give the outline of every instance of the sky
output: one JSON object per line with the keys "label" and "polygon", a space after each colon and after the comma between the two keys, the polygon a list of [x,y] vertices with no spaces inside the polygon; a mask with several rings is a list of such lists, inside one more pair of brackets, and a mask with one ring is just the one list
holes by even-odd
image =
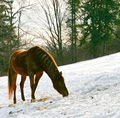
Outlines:
{"label": "sky", "polygon": [[54,89],[51,81],[49,77],[44,73],[41,79],[37,88],[36,95],[36,101],[31,103],[30,91],[30,87],[29,78],[25,83],[25,93],[26,101],[24,102],[21,100],[19,82],[20,84],[20,76],[18,76],[17,83],[17,104],[13,104],[13,100],[9,100],[8,97],[8,91],[7,76],[1,77],[0,78],[0,117],[3,118],[120,118],[120,53],[116,53],[116,54],[109,55],[91,60],[84,61],[72,64],[61,66],[59,67],[59,71],[62,71],[65,81],[67,87],[69,92],[69,96],[64,98]]}

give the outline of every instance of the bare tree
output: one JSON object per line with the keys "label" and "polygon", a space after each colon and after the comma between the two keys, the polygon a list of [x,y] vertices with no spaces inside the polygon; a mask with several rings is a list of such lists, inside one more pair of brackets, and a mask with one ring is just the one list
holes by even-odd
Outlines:
{"label": "bare tree", "polygon": [[[14,14],[13,15],[17,17],[16,20],[17,18],[16,23],[16,30],[18,41],[19,41],[18,48],[28,45],[31,45],[34,39],[35,38],[31,39],[31,35],[33,34],[27,30],[29,29],[24,29],[25,25],[27,22],[27,20],[24,21],[25,18],[23,20],[23,17],[26,17],[28,16],[26,15],[28,11],[30,11],[34,6],[34,4],[30,4],[29,1],[19,0],[18,0],[16,4],[18,5],[16,6],[18,6],[14,12]],[[25,37],[27,37],[28,34],[29,36],[29,40],[26,40]],[[33,36],[32,37],[37,37],[35,35]]]}
{"label": "bare tree", "polygon": [[[66,42],[63,38],[63,24],[65,20],[65,11],[62,11],[61,1],[62,2],[64,1],[58,0],[53,0],[47,1],[49,0],[43,0],[43,1],[42,5],[41,2],[38,0],[39,3],[42,9],[45,16],[45,18],[46,19],[42,20],[41,16],[40,19],[43,23],[45,27],[43,28],[45,29],[43,29],[45,33],[41,35],[40,33],[40,37],[45,40],[46,44],[48,49],[54,53],[58,58],[61,63],[63,62],[63,51],[64,43]],[[65,35],[65,31],[64,29],[64,33]]]}

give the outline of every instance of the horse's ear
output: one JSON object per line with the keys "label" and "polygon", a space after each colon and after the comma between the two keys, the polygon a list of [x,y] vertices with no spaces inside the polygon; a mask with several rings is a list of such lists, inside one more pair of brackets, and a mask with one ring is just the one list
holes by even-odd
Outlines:
{"label": "horse's ear", "polygon": [[60,75],[62,75],[62,71],[61,70]]}

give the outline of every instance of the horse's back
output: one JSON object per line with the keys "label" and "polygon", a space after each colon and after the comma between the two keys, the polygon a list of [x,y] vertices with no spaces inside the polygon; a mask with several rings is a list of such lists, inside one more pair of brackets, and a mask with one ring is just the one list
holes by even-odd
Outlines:
{"label": "horse's back", "polygon": [[28,50],[18,50],[13,53],[10,60],[10,63],[15,71],[16,71],[16,73],[23,75],[23,74],[25,75],[29,75],[30,72],[31,74],[31,72],[35,74],[39,72],[45,71],[47,73],[55,73],[53,72],[58,71],[56,62],[55,61],[51,54],[42,48],[41,48],[37,46],[33,47]]}

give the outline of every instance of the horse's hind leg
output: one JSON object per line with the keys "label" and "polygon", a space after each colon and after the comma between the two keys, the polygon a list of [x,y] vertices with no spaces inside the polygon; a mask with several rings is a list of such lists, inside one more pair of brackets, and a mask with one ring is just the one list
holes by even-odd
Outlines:
{"label": "horse's hind leg", "polygon": [[20,84],[21,96],[22,100],[25,101],[24,90],[24,83],[26,79],[26,76],[21,75],[21,80]]}
{"label": "horse's hind leg", "polygon": [[13,79],[14,80],[13,83],[13,88],[14,94],[13,101],[14,99],[14,104],[16,104],[16,86],[17,74],[14,74]]}

